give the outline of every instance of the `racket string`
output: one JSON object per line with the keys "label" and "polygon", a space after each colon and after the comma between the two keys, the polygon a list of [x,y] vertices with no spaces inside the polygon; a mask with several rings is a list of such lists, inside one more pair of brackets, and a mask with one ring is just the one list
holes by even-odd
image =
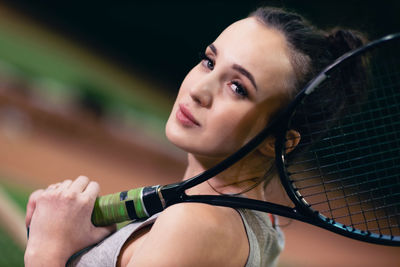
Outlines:
{"label": "racket string", "polygon": [[[377,211],[381,210],[383,211],[388,208],[393,207],[397,204],[388,204],[390,205],[380,206],[377,209],[371,208],[365,210],[354,212],[353,212],[349,214],[333,217],[332,218],[332,219],[337,220],[342,218],[346,218],[361,214],[362,213]],[[381,218],[383,219],[387,218],[390,216],[386,215]],[[323,210],[325,211],[321,211],[321,213],[328,212],[328,210]],[[392,215],[392,217],[397,216],[399,215]],[[363,222],[365,222],[368,220],[364,219]],[[395,226],[399,226],[398,224]]]}
{"label": "racket string", "polygon": [[[351,206],[348,201],[348,197],[346,194],[345,188],[344,185],[343,176],[342,179],[340,179],[341,192],[343,193],[345,201],[345,206],[347,210],[348,213],[352,213],[351,212],[350,208]],[[354,221],[352,216],[350,216],[350,225],[354,226]],[[335,157],[335,158],[338,162],[338,157],[340,157],[341,156],[337,154],[339,153],[334,153]],[[362,209],[362,214],[364,218],[364,220],[366,219],[364,211]],[[333,139],[330,139],[330,145],[333,146],[334,144],[332,143]],[[336,166],[336,170],[337,172],[339,167],[337,164]],[[344,135],[343,129],[341,129],[340,132]],[[360,200],[361,200],[359,195],[357,195],[360,202]],[[331,214],[335,212],[332,209]],[[359,188],[359,185],[358,186]]]}
{"label": "racket string", "polygon": [[[324,179],[321,179],[321,184],[323,188],[325,193],[325,197],[328,198],[327,191],[325,186]],[[309,121],[309,117],[306,117],[306,122],[309,127],[312,126]],[[322,170],[319,168],[317,168],[318,174],[319,172],[320,177],[322,177]],[[320,166],[319,161],[318,163],[319,159],[320,158],[316,157],[315,158],[317,162],[316,166]],[[328,202],[329,210],[331,210],[330,202]],[[330,217],[334,217],[333,216],[332,212],[328,212],[330,213]],[[325,117],[325,113],[323,113],[324,119],[326,119]],[[311,129],[308,130],[311,132]]]}
{"label": "racket string", "polygon": [[[292,161],[290,165],[292,166],[299,165],[303,165],[307,163],[313,163],[311,162],[315,160],[312,158],[306,159],[302,158],[301,160]],[[382,137],[387,135],[396,134],[396,131],[390,131],[392,132],[387,132],[383,135],[372,136],[362,139],[359,140],[361,141],[372,141],[377,138]],[[316,152],[320,152],[327,151],[327,148],[321,148],[314,150]],[[329,149],[338,148],[343,146],[343,144],[339,144],[341,145],[335,145],[329,148]],[[388,144],[391,142],[397,142],[396,138],[391,141],[385,142],[382,144]],[[351,149],[346,151],[352,152],[353,150],[354,152],[359,151],[356,149]],[[346,143],[348,144],[355,144],[358,142],[353,141],[351,142]],[[348,152],[344,151],[342,152],[336,152],[339,153],[345,154]],[[329,157],[329,153],[328,155],[322,156],[320,158]],[[400,125],[400,121],[399,123],[395,123],[398,125]],[[305,145],[309,145],[312,143],[309,143]]]}
{"label": "racket string", "polygon": [[[398,222],[399,218],[398,213],[392,214],[388,212],[388,208],[395,207],[397,211],[397,203],[391,204],[385,204],[385,200],[384,196],[382,198],[375,198],[372,200],[365,200],[359,203],[357,202],[349,204],[344,205],[336,208],[332,210],[331,209],[319,210],[323,214],[330,213],[334,212],[336,214],[330,218],[336,221],[343,221],[341,222],[350,221],[346,224],[354,227],[363,225],[365,230],[371,231],[369,224],[374,221],[381,229],[380,224],[390,226],[386,229],[399,229],[400,226]],[[376,201],[383,200],[384,202],[381,206],[376,205]],[[348,212],[340,216],[340,211],[344,211],[345,208]],[[373,207],[366,208],[368,203],[371,203]],[[397,222],[391,222],[391,218],[395,218]],[[384,213],[384,215],[379,217],[378,213]],[[354,208],[359,208],[355,210],[357,211],[352,211]],[[363,218],[359,219],[360,214]],[[390,232],[391,236],[394,233]],[[375,215],[371,215],[372,212]]]}
{"label": "racket string", "polygon": [[[348,127],[354,128],[354,126],[359,126],[367,122],[372,122],[381,121],[385,119],[392,118],[397,118],[400,112],[395,112],[397,113],[390,112],[390,115],[386,115],[378,118],[372,118],[368,120],[363,119],[358,122],[354,122],[350,124],[343,124],[336,126],[330,128],[330,131],[340,130],[345,129]],[[374,112],[378,112],[383,110],[387,110],[389,108],[395,108],[399,105],[395,103],[384,107],[374,108],[370,109],[370,113]],[[371,114],[366,114],[365,112],[356,113],[348,116],[343,116],[342,120],[343,119],[347,119],[346,120],[361,116],[361,115],[366,116],[371,116]],[[313,131],[311,136],[319,136],[326,133],[326,129],[319,130]],[[309,123],[309,126],[318,127],[322,122],[316,122],[314,123]],[[364,128],[359,131],[361,132],[352,132],[357,133],[367,132],[372,129],[368,127],[367,129]],[[323,124],[336,122],[336,119],[328,119]],[[319,114],[314,112],[314,116],[318,116],[324,113],[322,112]],[[390,125],[394,126],[400,125],[396,122]],[[308,146],[311,143],[305,143],[304,146]],[[400,94],[392,96],[394,97],[400,96]],[[387,126],[383,125],[382,127]],[[373,102],[376,103],[376,101]],[[344,136],[339,136],[342,137]]]}
{"label": "racket string", "polygon": [[[362,200],[358,202],[348,203],[346,204],[348,205],[339,206],[332,209],[331,211],[336,211],[341,210],[344,208],[354,207],[360,205],[380,200],[384,200],[383,201],[387,198],[384,196],[383,197],[379,197],[368,199]],[[371,210],[367,210],[365,211],[370,211],[374,210],[375,211],[396,205],[397,204],[392,204],[388,205],[385,205],[374,208],[371,208]],[[326,202],[321,202],[317,203],[312,204],[315,205],[319,205],[324,203]],[[391,197],[399,196],[399,194],[394,194],[396,195],[392,195]],[[327,210],[321,210],[322,213],[327,212]],[[354,215],[353,213],[349,213],[348,216]],[[333,217],[333,219],[338,218],[340,217]],[[346,215],[342,217],[346,217],[348,215]],[[355,195],[353,196],[358,196],[356,195]]]}
{"label": "racket string", "polygon": [[[377,174],[377,170],[373,170],[365,172],[360,172],[360,170],[354,167],[350,168],[345,169],[344,167],[341,171],[334,171],[326,172],[326,176],[332,176],[337,174],[341,174],[344,171],[353,171],[357,174],[352,175],[348,175],[344,178],[333,178],[325,182],[325,184],[333,184],[342,181],[351,180],[368,175]],[[321,177],[315,174],[305,178],[296,179],[290,181],[294,182],[305,182],[315,180]],[[297,188],[300,189],[307,189],[315,187],[321,186],[320,182],[312,184],[308,184],[307,186],[299,187]],[[381,172],[385,171],[386,170],[391,170],[395,171],[399,168],[397,164],[393,164],[391,167],[387,167],[385,170],[381,170]],[[291,173],[291,175],[309,173],[315,169],[308,169],[307,173],[306,171],[302,172]],[[398,178],[398,174],[393,174],[395,175],[390,175],[383,178],[376,178],[385,180],[386,179],[395,177]],[[383,163],[394,160],[394,158],[390,158],[379,162]],[[365,165],[363,166],[358,166],[361,167],[365,167],[369,165]],[[375,180],[368,180],[373,182]]]}
{"label": "racket string", "polygon": [[[300,157],[286,160],[285,164],[290,181],[301,198],[310,208],[316,210],[335,221],[339,221],[345,225],[385,235],[399,235],[400,229],[399,217],[400,201],[400,119],[400,63],[390,59],[390,68],[383,59],[379,64],[371,66],[371,70],[375,77],[370,81],[364,80],[358,83],[352,83],[354,87],[369,87],[366,91],[367,97],[354,104],[349,104],[339,119],[333,119],[329,116],[332,111],[319,108],[315,108],[313,113],[305,119],[304,123],[308,129],[309,135],[301,135],[305,142],[298,147]],[[358,98],[357,93],[347,97]],[[318,122],[313,122],[314,118],[318,118]],[[299,109],[299,113],[307,113]],[[335,77],[347,74],[341,73]]]}
{"label": "racket string", "polygon": [[[319,175],[315,175],[311,174],[311,176],[302,178],[296,178],[295,180],[291,180],[291,182],[297,182],[295,183],[306,182],[311,180],[315,180],[321,177],[317,176]],[[374,171],[369,171],[361,173],[356,174],[351,176],[346,176],[348,177],[341,179],[344,180],[348,180],[359,177],[360,176],[376,174],[376,170],[372,170]],[[289,174],[293,176],[297,174],[301,174],[310,172],[313,169],[308,169],[308,171],[291,173]],[[327,183],[334,183],[339,182],[340,178],[336,179],[332,179],[326,182]],[[301,189],[306,189],[321,185],[318,183],[316,183],[315,186],[311,185],[308,185],[308,187],[301,187]],[[383,178],[378,178],[381,179],[386,179],[390,177],[393,177],[398,178],[398,175],[393,175]],[[330,175],[334,175],[338,172],[331,172],[327,173]],[[396,164],[392,165],[395,166],[392,168],[397,168]],[[387,160],[389,160],[389,161],[394,159],[392,158]],[[399,182],[395,183],[398,184]]]}
{"label": "racket string", "polygon": [[[394,109],[398,107],[396,103],[393,100],[400,96],[400,94],[393,93],[390,97],[391,98],[386,97],[388,96],[382,97],[377,96],[373,101],[369,102],[366,102],[362,105],[368,106],[369,110],[370,113],[379,111],[386,110],[389,108],[393,108]],[[363,115],[365,115],[365,112],[361,111],[354,111],[355,108],[355,110],[359,110],[359,104],[355,105],[350,105],[342,110],[345,112],[350,111],[354,112],[352,114],[348,115],[344,115],[343,114],[342,119],[346,119]],[[383,106],[371,107],[371,105],[374,104],[374,106],[379,102],[386,101],[384,100],[389,100],[392,102],[390,105],[382,107]],[[336,122],[337,120],[333,118],[329,118],[322,124],[326,124],[330,122]],[[312,113],[314,117],[326,112],[322,111],[320,113],[316,112]],[[322,122],[312,122],[314,123],[310,123],[310,125],[314,125]],[[357,94],[354,94],[353,97],[357,96]],[[388,87],[386,88],[392,88],[392,86]],[[369,92],[373,94],[374,91]],[[331,128],[334,129],[336,128]],[[317,133],[319,132],[314,132]]]}
{"label": "racket string", "polygon": [[[364,137],[365,138],[377,138],[382,137],[388,134],[397,134],[397,129],[388,131],[390,132],[383,131],[384,134],[381,134],[381,133],[376,136]],[[326,141],[330,139],[337,139],[346,137],[349,138],[349,134],[338,134],[340,135],[326,137],[320,141]],[[389,115],[386,116],[381,118],[375,119],[366,122],[372,122],[384,119],[393,118],[393,117],[397,118],[400,116],[400,112],[399,114]],[[353,135],[367,133],[372,130],[371,128],[365,129],[364,127],[364,129],[353,131],[352,132]],[[314,132],[312,135],[308,136],[304,136],[302,137],[307,137],[311,139],[312,141],[313,137],[313,136],[317,136],[326,132],[324,131],[320,131],[318,132]],[[396,122],[390,124],[392,128],[400,125],[400,121],[396,121]],[[340,127],[332,128],[332,131],[337,130],[342,130],[347,127],[340,126],[342,127]],[[313,142],[311,141],[307,143],[302,143],[304,144],[300,145],[306,147],[313,144]],[[379,126],[374,130],[383,130],[384,127],[388,127],[385,125],[381,125],[383,126]],[[368,139],[361,139],[358,141],[359,140],[355,140],[351,141],[354,143],[358,143],[360,141],[368,141]],[[352,127],[361,125],[361,123],[355,123],[352,125],[348,124],[348,127]],[[344,144],[338,144],[329,148],[334,148],[338,146],[342,146]],[[321,150],[315,149],[316,153],[317,152]],[[325,148],[318,148],[323,150]],[[366,121],[362,122],[364,124],[365,122]]]}
{"label": "racket string", "polygon": [[[392,46],[373,50],[330,69],[325,78],[312,92],[313,97],[306,97],[300,105],[296,107],[294,114],[288,125],[288,129],[297,129],[301,136],[301,143],[295,149],[295,156],[284,153],[284,165],[288,182],[294,189],[298,200],[308,209],[317,212],[330,223],[342,225],[343,229],[366,231],[381,235],[400,236],[400,65],[399,38]],[[342,105],[342,95],[348,100]],[[360,71],[359,75],[351,76]],[[361,71],[359,62],[363,66]]]}
{"label": "racket string", "polygon": [[[367,141],[372,141],[379,138],[386,137],[389,135],[395,135],[398,133],[394,130],[389,130],[391,131],[386,131],[382,134],[378,134],[374,136],[370,136],[362,138],[358,139],[360,140],[348,142],[344,144],[339,144],[331,145],[333,146],[328,149],[333,149],[342,147],[345,145],[351,145]],[[343,135],[339,135],[341,136],[328,137],[320,141],[333,141],[333,139],[337,138],[337,139],[345,137]],[[366,132],[365,130],[363,131],[354,131],[353,134],[361,134]],[[318,152],[322,152],[327,148],[320,148],[314,151]],[[400,122],[399,122],[391,124],[394,126],[396,126],[400,125]],[[392,138],[391,142],[397,142],[397,140]],[[346,135],[347,138],[350,135]],[[382,144],[386,144],[383,141]],[[345,153],[345,152],[346,151],[342,152]]]}
{"label": "racket string", "polygon": [[[389,189],[391,189],[393,185],[391,183],[390,185],[378,187],[372,189],[356,192],[354,192],[345,196],[344,196],[329,198],[329,200],[319,201],[321,202],[315,202],[311,204],[313,205],[317,205],[325,203],[328,201],[332,201],[331,202],[340,200],[345,198],[364,194],[371,193],[378,190]],[[315,197],[322,194],[321,192],[307,195],[301,195],[306,198],[312,197]],[[327,193],[330,193],[340,191],[346,188],[339,188],[336,190],[332,190]],[[397,193],[395,193],[390,196],[395,196],[400,195]],[[370,201],[374,200],[372,198],[368,200]],[[381,197],[383,198],[387,197],[385,196]],[[362,202],[363,201],[359,202],[362,203]]]}
{"label": "racket string", "polygon": [[[351,167],[344,168],[344,166],[340,166],[343,167],[340,171],[330,171],[325,173],[325,175],[332,175],[343,172],[357,169],[358,168],[363,168],[369,166],[369,164],[361,164],[355,165],[356,161],[364,160],[370,158],[374,156],[381,156],[385,154],[385,153],[380,152],[382,153],[376,152],[378,153],[371,153],[364,157],[359,157],[352,160],[342,161],[338,162],[338,164],[333,164],[325,165],[321,166],[321,170],[323,168],[329,169],[327,168],[334,167],[340,165],[346,165]],[[394,163],[390,165],[396,167],[397,169],[398,163],[397,161],[396,163],[397,158],[395,157],[389,157],[391,158],[386,158],[379,161],[376,161],[376,163],[381,163],[387,164],[392,161]],[[294,175],[308,173],[312,172],[319,169],[316,167],[312,168],[309,168],[305,170],[291,172],[291,175]],[[306,178],[303,178],[303,180],[312,179],[320,176],[316,175],[315,176],[311,176]],[[388,152],[395,152],[398,150],[394,149],[390,149],[392,150],[388,150]],[[357,176],[350,177],[349,175],[349,178],[354,178]],[[391,168],[390,166],[389,169]],[[343,178],[346,179],[348,178]],[[340,180],[342,179],[337,179]]]}

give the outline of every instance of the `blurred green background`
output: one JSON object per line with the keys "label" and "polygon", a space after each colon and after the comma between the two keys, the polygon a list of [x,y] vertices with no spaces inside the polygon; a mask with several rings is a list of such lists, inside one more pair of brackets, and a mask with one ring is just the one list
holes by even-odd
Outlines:
{"label": "blurred green background", "polygon": [[[236,20],[243,17],[262,4],[283,7],[300,13],[317,26],[325,28],[336,26],[349,27],[366,33],[371,40],[389,33],[400,31],[400,1],[300,1],[292,0],[270,1],[48,1],[9,0],[0,2],[0,184],[6,189],[8,196],[20,207],[22,214],[30,192],[51,182],[81,173],[89,173],[104,181],[106,193],[121,189],[115,184],[124,184],[128,187],[146,184],[172,181],[183,171],[184,161],[182,154],[171,147],[165,139],[163,129],[176,93],[185,75],[198,61],[197,54],[213,41],[224,28]],[[17,244],[4,227],[0,227],[0,266],[23,266],[23,247]],[[288,239],[288,256],[284,255],[281,266],[323,266],[290,252],[296,249]],[[380,257],[394,257],[392,251],[382,250]],[[153,166],[155,161],[159,166],[159,170],[137,171]],[[131,173],[133,168],[137,174],[137,178]],[[160,165],[160,161],[166,162],[164,167]],[[163,179],[163,175],[175,178]]]}

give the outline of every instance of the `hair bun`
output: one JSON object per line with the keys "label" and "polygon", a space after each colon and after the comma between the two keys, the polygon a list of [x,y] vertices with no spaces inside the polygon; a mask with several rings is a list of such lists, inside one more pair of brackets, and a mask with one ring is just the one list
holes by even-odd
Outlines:
{"label": "hair bun", "polygon": [[366,40],[363,35],[356,31],[350,30],[334,29],[328,34],[327,38],[329,43],[329,49],[333,57],[336,58],[347,52],[359,47],[366,43]]}

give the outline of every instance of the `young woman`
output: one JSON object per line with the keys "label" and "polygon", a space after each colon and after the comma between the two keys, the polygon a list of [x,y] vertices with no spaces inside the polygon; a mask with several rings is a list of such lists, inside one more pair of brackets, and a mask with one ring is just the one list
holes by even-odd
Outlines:
{"label": "young woman", "polygon": [[[166,133],[169,140],[188,153],[188,164],[183,179],[187,179],[209,168],[241,147],[265,126],[279,110],[283,108],[302,87],[306,81],[342,53],[361,45],[362,41],[353,32],[338,30],[327,33],[314,28],[298,15],[272,8],[260,8],[245,19],[235,22],[224,30],[205,50],[198,65],[191,70],[183,81],[166,127]],[[191,203],[176,204],[145,222],[133,223],[112,234],[114,227],[94,227],[90,219],[94,201],[99,191],[99,185],[85,177],[79,177],[75,181],[67,180],[32,193],[27,208],[26,224],[30,227],[30,236],[25,254],[25,266],[65,266],[69,258],[68,265],[75,266],[273,266],[283,246],[283,238],[279,229],[266,213]],[[249,198],[266,200],[265,188],[273,176],[274,137],[270,136],[260,147],[234,166],[206,182],[189,190],[188,194],[227,194],[237,193]],[[294,148],[301,139],[301,124],[298,129],[288,131],[290,146]],[[79,250],[80,254],[70,259]]]}

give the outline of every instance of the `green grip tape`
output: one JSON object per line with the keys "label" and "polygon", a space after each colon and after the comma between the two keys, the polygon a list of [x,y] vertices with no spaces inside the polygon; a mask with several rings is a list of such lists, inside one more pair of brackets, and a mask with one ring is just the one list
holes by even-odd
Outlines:
{"label": "green grip tape", "polygon": [[[104,226],[122,222],[134,219],[143,218],[148,216],[145,210],[143,203],[142,197],[143,187],[134,189],[122,193],[121,192],[107,195],[99,197],[96,199],[92,215],[92,221],[94,225],[99,226]],[[127,206],[128,201],[135,210],[131,209],[128,213]]]}

